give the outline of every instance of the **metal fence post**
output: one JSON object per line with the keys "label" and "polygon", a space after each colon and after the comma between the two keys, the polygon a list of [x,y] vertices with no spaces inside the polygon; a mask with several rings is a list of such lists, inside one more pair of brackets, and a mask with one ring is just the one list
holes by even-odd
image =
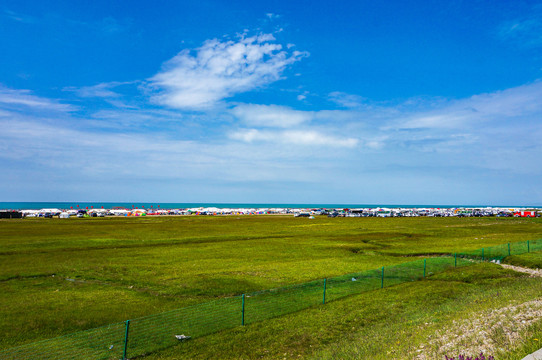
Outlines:
{"label": "metal fence post", "polygon": [[125,331],[124,349],[123,354],[123,360],[128,358],[127,357],[128,342],[129,330],[130,320],[128,320],[124,323],[126,324]]}
{"label": "metal fence post", "polygon": [[527,251],[529,254],[530,250],[530,242],[528,239],[527,244]]}
{"label": "metal fence post", "polygon": [[325,304],[326,300],[326,287],[327,279],[324,279],[324,283],[323,296],[323,304]]}
{"label": "metal fence post", "polygon": [[385,287],[384,286],[384,267],[382,267],[381,282],[381,288]]}
{"label": "metal fence post", "polygon": [[457,253],[454,253],[454,267],[457,267]]}
{"label": "metal fence post", "polygon": [[508,254],[510,257],[511,253],[510,242],[509,244],[508,242]]}
{"label": "metal fence post", "polygon": [[424,279],[426,276],[426,259],[424,259],[424,263],[423,274]]}
{"label": "metal fence post", "polygon": [[242,294],[242,324],[244,327],[245,323],[245,294]]}

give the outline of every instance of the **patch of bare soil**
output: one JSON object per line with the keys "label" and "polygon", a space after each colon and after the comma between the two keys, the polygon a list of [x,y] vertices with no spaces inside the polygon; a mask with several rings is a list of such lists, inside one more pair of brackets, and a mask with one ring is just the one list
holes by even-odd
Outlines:
{"label": "patch of bare soil", "polygon": [[[542,298],[516,305],[512,305],[484,312],[472,318],[459,321],[454,321],[452,325],[444,331],[436,332],[427,343],[420,346],[412,357],[417,360],[444,359],[445,355],[457,357],[459,354],[472,355],[482,352],[487,355],[494,354],[499,351],[505,350],[521,340],[520,335],[522,331],[542,317]],[[542,271],[503,264],[499,264],[505,268],[528,274],[532,277],[542,276]]]}
{"label": "patch of bare soil", "polygon": [[533,269],[516,266],[504,264],[499,264],[504,268],[514,270],[514,271],[528,274],[532,277],[542,277],[542,270],[538,269]]}

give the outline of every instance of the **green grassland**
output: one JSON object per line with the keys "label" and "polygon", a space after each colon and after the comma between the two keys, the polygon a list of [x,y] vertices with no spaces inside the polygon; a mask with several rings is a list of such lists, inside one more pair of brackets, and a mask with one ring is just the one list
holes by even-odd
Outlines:
{"label": "green grassland", "polygon": [[[0,305],[0,349],[125,320],[250,292],[274,288],[428,258],[444,253],[459,252],[507,243],[542,238],[542,221],[538,219],[496,218],[296,218],[289,216],[248,216],[206,217],[169,217],[0,220]],[[152,356],[158,358],[275,358],[280,357],[353,358],[384,358],[388,352],[399,358],[438,326],[475,310],[540,296],[540,279],[524,277],[491,264],[481,264],[432,275],[425,280],[352,296],[285,316],[197,339]],[[508,257],[515,264],[536,267],[542,256],[533,253]]]}
{"label": "green grassland", "polygon": [[[434,338],[436,331],[445,329],[455,320],[466,318],[482,311],[540,296],[541,279],[524,277],[514,272],[487,263],[461,269],[448,271],[422,281],[406,283],[380,290],[363,293],[337,301],[266,321],[265,325],[239,327],[227,332],[214,334],[188,342],[152,355],[149,359],[212,359],[216,353],[220,358],[243,359],[263,358],[268,359],[299,358],[322,359],[414,359],[419,346]],[[423,352],[432,358],[443,360],[443,357],[432,357],[433,349],[429,348]],[[457,356],[459,352],[447,354]],[[517,360],[522,357],[510,357]],[[530,348],[531,352],[538,348]]]}

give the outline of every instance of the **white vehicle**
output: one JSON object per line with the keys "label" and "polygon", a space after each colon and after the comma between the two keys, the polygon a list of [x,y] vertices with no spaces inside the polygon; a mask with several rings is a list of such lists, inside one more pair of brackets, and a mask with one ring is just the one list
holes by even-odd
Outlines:
{"label": "white vehicle", "polygon": [[38,217],[39,215],[39,211],[37,210],[22,210],[23,217]]}

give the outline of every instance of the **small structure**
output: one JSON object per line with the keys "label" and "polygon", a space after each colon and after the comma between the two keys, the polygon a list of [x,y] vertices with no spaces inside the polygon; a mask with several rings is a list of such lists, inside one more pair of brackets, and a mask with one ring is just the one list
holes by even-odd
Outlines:
{"label": "small structure", "polygon": [[19,219],[23,217],[23,213],[19,211],[11,210],[1,210],[0,213],[0,219]]}

